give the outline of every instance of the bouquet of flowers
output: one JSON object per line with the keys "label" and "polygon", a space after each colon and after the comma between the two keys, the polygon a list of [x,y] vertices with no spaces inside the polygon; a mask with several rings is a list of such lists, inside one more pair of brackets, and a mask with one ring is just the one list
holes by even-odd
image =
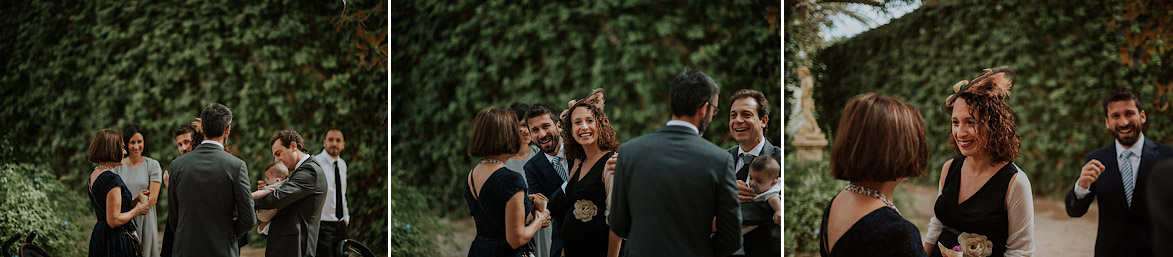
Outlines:
{"label": "bouquet of flowers", "polygon": [[960,245],[948,248],[938,242],[938,246],[943,256],[950,257],[985,257],[991,255],[993,246],[991,241],[988,240],[986,236],[970,233],[963,233],[956,238]]}

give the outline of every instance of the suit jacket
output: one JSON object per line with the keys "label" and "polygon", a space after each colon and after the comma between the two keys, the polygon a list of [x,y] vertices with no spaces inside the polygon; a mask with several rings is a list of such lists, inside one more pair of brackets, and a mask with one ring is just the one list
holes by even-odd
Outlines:
{"label": "suit jacket", "polygon": [[[664,126],[655,133],[639,137],[624,144],[620,150],[613,186],[610,227],[619,236],[627,239],[623,251],[623,256],[728,256],[741,246],[740,213],[733,171],[734,160],[722,149],[702,138],[689,128],[678,126]],[[710,237],[715,216],[717,232]]]}
{"label": "suit jacket", "polygon": [[1126,202],[1123,184],[1118,164],[1115,143],[1110,144],[1087,155],[1086,161],[1097,159],[1106,167],[1096,181],[1091,184],[1089,194],[1082,199],[1076,199],[1074,189],[1069,190],[1065,202],[1067,213],[1072,217],[1079,217],[1085,214],[1093,199],[1098,198],[1099,221],[1095,252],[1095,256],[1151,256],[1152,242],[1146,188],[1146,183],[1153,172],[1168,172],[1151,170],[1157,161],[1168,158],[1173,154],[1173,148],[1145,139],[1134,189],[1131,208]]}
{"label": "suit jacket", "polygon": [[311,156],[293,171],[289,175],[288,179],[278,188],[264,197],[255,200],[257,209],[281,209],[270,222],[268,241],[269,246],[266,251],[266,256],[300,256],[313,257],[315,254],[319,229],[321,211],[324,204],[328,185],[324,172],[315,159]]}
{"label": "suit jacket", "polygon": [[[171,251],[171,256],[179,257],[188,256],[239,256],[238,237],[246,233],[254,226],[255,218],[249,180],[245,163],[214,144],[201,144],[195,150],[176,159],[170,165],[171,174],[169,191],[169,213],[168,230],[174,230]],[[233,209],[238,210],[238,216],[234,219]]]}
{"label": "suit jacket", "polygon": [[[1152,224],[1154,242],[1173,242],[1173,158],[1160,161],[1151,171],[1150,180],[1146,181],[1147,185],[1148,204],[1149,208],[1150,220]],[[1173,244],[1153,244],[1153,252],[1173,252]]]}
{"label": "suit jacket", "polygon": [[[781,228],[779,224],[774,224],[773,219],[774,209],[766,202],[747,202],[740,205],[742,218],[742,225],[746,226],[757,225],[757,228],[743,235],[744,249],[745,256],[781,256]],[[763,138],[765,142],[759,156],[766,155],[771,155],[777,160],[781,161],[781,149],[771,144],[771,142]],[[735,175],[737,180],[747,181],[749,166],[747,162]],[[739,146],[736,145],[726,150],[736,163]]]}
{"label": "suit jacket", "polygon": [[[547,207],[551,212],[552,220],[551,224],[552,230],[552,237],[551,250],[552,256],[563,249],[563,244],[561,240],[561,222],[566,213],[570,209],[571,205],[561,186],[564,182],[547,158],[545,153],[539,153],[526,162],[523,167],[526,178],[528,194],[542,193],[549,201]],[[568,166],[573,162],[571,160],[567,160]],[[567,167],[567,172],[569,173],[569,167]]]}

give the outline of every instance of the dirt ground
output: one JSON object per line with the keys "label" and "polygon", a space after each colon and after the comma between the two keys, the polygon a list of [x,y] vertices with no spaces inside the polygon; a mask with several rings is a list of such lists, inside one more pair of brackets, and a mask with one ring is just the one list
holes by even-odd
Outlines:
{"label": "dirt ground", "polygon": [[[1093,203],[1087,214],[1079,218],[1071,218],[1067,216],[1063,202],[1044,197],[1034,197],[1035,211],[1035,256],[1093,256],[1098,217],[1098,207]],[[917,225],[922,232],[922,237],[927,231],[936,195],[936,188],[903,183],[897,189],[895,202],[905,218]],[[441,246],[440,256],[467,256],[467,248],[474,238],[476,232],[471,217],[457,220],[443,220],[457,228],[452,238],[439,238],[443,240],[451,240],[449,244]],[[241,256],[246,256],[243,250]],[[263,249],[259,252],[263,255]]]}

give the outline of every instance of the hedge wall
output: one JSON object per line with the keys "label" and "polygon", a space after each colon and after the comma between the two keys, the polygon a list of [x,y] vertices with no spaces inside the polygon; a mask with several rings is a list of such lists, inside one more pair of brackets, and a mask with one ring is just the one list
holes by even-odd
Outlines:
{"label": "hedge wall", "polygon": [[[1145,45],[1166,45],[1169,41],[1158,41],[1161,35],[1145,26],[1151,21],[1167,21],[1171,17],[1158,11],[1137,13],[1136,7],[1143,1],[994,1],[962,0],[930,3],[889,23],[823,49],[816,57],[816,101],[821,127],[832,134],[845,104],[854,95],[872,91],[900,98],[916,106],[923,114],[932,151],[929,174],[913,181],[927,184],[936,183],[942,162],[956,155],[946,144],[950,130],[949,115],[940,108],[955,82],[974,78],[985,68],[1003,65],[1012,66],[1017,72],[1017,78],[1008,100],[1016,119],[1023,154],[1014,161],[1029,175],[1036,193],[1061,197],[1077,178],[1086,153],[1110,144],[1112,138],[1105,126],[1101,102],[1107,91],[1116,86],[1131,87],[1143,97],[1148,117],[1147,138],[1167,144],[1173,143],[1171,112],[1168,108],[1173,89],[1173,52],[1150,48]],[[1137,35],[1149,35],[1145,41],[1128,40]]]}
{"label": "hedge wall", "polygon": [[653,131],[669,119],[667,92],[670,79],[686,67],[696,67],[713,77],[722,87],[719,113],[704,137],[725,148],[736,144],[728,134],[728,98],[736,89],[749,88],[764,91],[770,98],[772,109],[767,138],[780,145],[781,50],[779,1],[678,1],[614,0],[579,2],[541,1],[398,1],[392,3],[392,93],[392,174],[409,188],[393,188],[392,206],[413,207],[397,194],[415,192],[431,198],[428,210],[394,209],[391,222],[397,226],[423,213],[467,217],[467,208],[461,194],[466,174],[477,162],[466,154],[466,143],[477,111],[490,107],[505,108],[514,101],[547,103],[561,109],[569,99],[582,97],[596,87],[607,88],[607,114],[622,142]]}
{"label": "hedge wall", "polygon": [[[146,128],[146,156],[159,160],[164,169],[178,156],[170,132],[194,117],[209,103],[221,102],[233,109],[234,119],[227,147],[247,164],[253,181],[263,179],[262,168],[272,160],[267,139],[281,129],[295,129],[302,134],[312,155],[320,152],[325,131],[334,126],[344,131],[348,145],[341,155],[350,164],[348,195],[352,213],[351,236],[380,252],[386,252],[387,228],[387,103],[386,71],[370,63],[385,62],[386,42],[374,36],[386,32],[386,13],[380,1],[349,0],[345,12],[341,1],[169,1],[17,1],[4,4],[5,16],[0,18],[0,50],[0,100],[7,107],[0,109],[0,134],[14,145],[4,162],[30,163],[51,169],[53,175],[41,179],[60,180],[76,196],[85,197],[86,178],[93,165],[86,161],[86,151],[95,132],[104,128],[119,130],[126,124],[136,121]],[[263,238],[254,234],[254,246],[264,246]],[[166,210],[166,193],[159,200],[159,209]]]}

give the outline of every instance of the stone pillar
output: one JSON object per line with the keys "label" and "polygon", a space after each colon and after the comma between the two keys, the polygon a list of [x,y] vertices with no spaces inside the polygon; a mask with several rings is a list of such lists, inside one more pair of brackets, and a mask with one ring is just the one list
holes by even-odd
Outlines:
{"label": "stone pillar", "polygon": [[800,127],[796,133],[791,144],[797,148],[797,156],[800,160],[819,161],[823,159],[823,148],[828,145],[825,134],[822,132],[817,123],[812,112],[815,108],[812,97],[813,83],[813,79],[807,67],[799,67],[797,71],[801,79],[802,103],[802,114],[804,119]]}

